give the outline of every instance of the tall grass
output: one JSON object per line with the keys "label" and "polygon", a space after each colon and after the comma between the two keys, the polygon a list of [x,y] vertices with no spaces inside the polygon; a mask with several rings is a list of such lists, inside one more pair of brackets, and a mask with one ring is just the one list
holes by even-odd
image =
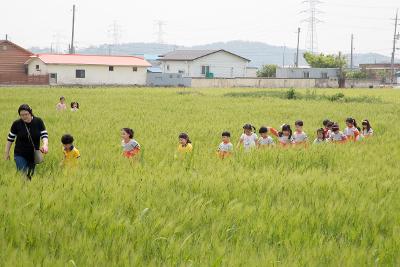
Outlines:
{"label": "tall grass", "polygon": [[[341,92],[350,97],[365,96],[382,99],[383,103],[337,103],[328,101],[286,100],[273,97],[224,97],[229,93],[246,93],[248,89],[114,89],[11,88],[0,90],[0,135],[5,139],[20,103],[29,103],[36,114],[45,121],[50,137],[50,152],[30,183],[24,182],[16,172],[13,162],[0,161],[0,263],[5,266],[173,266],[372,266],[400,266],[400,175],[398,169],[400,150],[399,132],[400,92],[389,90],[325,90],[326,94],[333,95]],[[376,136],[363,142],[338,145],[311,146],[307,149],[272,149],[245,153],[238,151],[229,160],[219,160],[215,155],[222,131],[229,130],[233,134],[232,142],[236,143],[244,123],[275,126],[301,119],[305,120],[305,131],[312,137],[324,118],[339,121],[342,127],[348,115],[360,120],[367,117],[373,124]],[[136,138],[143,148],[140,164],[133,166],[121,156],[119,130],[127,126],[134,128]],[[67,132],[73,135],[82,155],[78,170],[62,170],[59,166],[62,155],[60,136]],[[187,131],[195,145],[192,156],[184,161],[174,159],[178,133]],[[60,95],[80,103],[82,109],[76,113],[56,113],[55,106]]]}

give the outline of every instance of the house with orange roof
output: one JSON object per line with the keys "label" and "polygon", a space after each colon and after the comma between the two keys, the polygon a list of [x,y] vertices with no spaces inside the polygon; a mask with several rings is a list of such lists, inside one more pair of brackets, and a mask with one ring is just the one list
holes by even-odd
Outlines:
{"label": "house with orange roof", "polygon": [[70,54],[37,54],[29,57],[25,64],[29,76],[39,76],[48,75],[50,85],[146,85],[147,69],[152,65],[142,57],[134,56],[110,56],[92,55]]}

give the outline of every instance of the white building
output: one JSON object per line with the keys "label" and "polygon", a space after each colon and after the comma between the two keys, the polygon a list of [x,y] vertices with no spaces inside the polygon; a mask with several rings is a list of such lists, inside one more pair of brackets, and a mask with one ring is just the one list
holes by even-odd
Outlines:
{"label": "white building", "polygon": [[130,56],[107,56],[89,55],[67,54],[63,55],[57,54],[41,54],[32,56],[26,63],[28,75],[49,75],[49,81],[51,85],[141,85],[146,85],[147,68],[151,66],[147,61],[140,57]]}
{"label": "white building", "polygon": [[159,61],[161,61],[161,68],[164,73],[179,73],[186,77],[206,77],[225,78],[246,77],[248,73],[252,73],[251,71],[247,71],[248,64],[250,60],[240,56],[224,50],[177,50],[160,56]]}
{"label": "white building", "polygon": [[338,78],[339,70],[338,68],[311,68],[307,67],[309,68],[277,68],[276,71],[276,78],[295,79],[334,79]]}

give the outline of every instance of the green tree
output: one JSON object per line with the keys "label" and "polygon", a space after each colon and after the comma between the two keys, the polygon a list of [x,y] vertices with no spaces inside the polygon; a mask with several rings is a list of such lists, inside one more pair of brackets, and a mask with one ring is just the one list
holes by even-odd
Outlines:
{"label": "green tree", "polygon": [[340,54],[338,55],[324,55],[323,53],[319,54],[314,54],[309,52],[305,52],[303,56],[304,58],[307,62],[312,68],[338,68],[342,69],[347,63],[345,57]]}
{"label": "green tree", "polygon": [[257,77],[276,77],[276,73],[277,65],[271,64],[266,64],[268,65],[263,65],[260,70],[257,71]]}

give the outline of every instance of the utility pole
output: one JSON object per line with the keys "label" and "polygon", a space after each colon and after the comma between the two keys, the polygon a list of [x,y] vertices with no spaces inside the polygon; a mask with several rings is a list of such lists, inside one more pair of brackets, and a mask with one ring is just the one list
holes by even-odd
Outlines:
{"label": "utility pole", "polygon": [[75,52],[74,43],[74,35],[75,25],[74,27],[75,23],[75,5],[73,5],[73,10],[72,27],[72,35],[70,49],[69,53],[72,54],[76,53]]}
{"label": "utility pole", "polygon": [[301,30],[299,26],[297,34],[298,35],[297,38],[297,43],[296,62],[295,67],[298,68],[299,66],[299,46],[300,36],[300,32]]}
{"label": "utility pole", "polygon": [[353,57],[354,46],[353,48],[354,35],[352,34],[351,34],[351,58],[350,69],[353,70],[353,65],[354,67],[353,62],[354,64]]}
{"label": "utility pole", "polygon": [[393,47],[391,59],[391,83],[394,84],[395,78],[395,72],[394,63],[396,47],[396,42],[398,38],[397,30],[398,20],[398,8],[396,12],[395,25],[394,32],[393,43]]}
{"label": "utility pole", "polygon": [[281,63],[283,63],[282,67],[285,68],[285,55],[286,45],[284,45],[283,48],[283,56],[282,54],[283,58],[282,57],[283,62]]}
{"label": "utility pole", "polygon": [[7,42],[8,38],[8,34],[5,35],[5,39]]}

